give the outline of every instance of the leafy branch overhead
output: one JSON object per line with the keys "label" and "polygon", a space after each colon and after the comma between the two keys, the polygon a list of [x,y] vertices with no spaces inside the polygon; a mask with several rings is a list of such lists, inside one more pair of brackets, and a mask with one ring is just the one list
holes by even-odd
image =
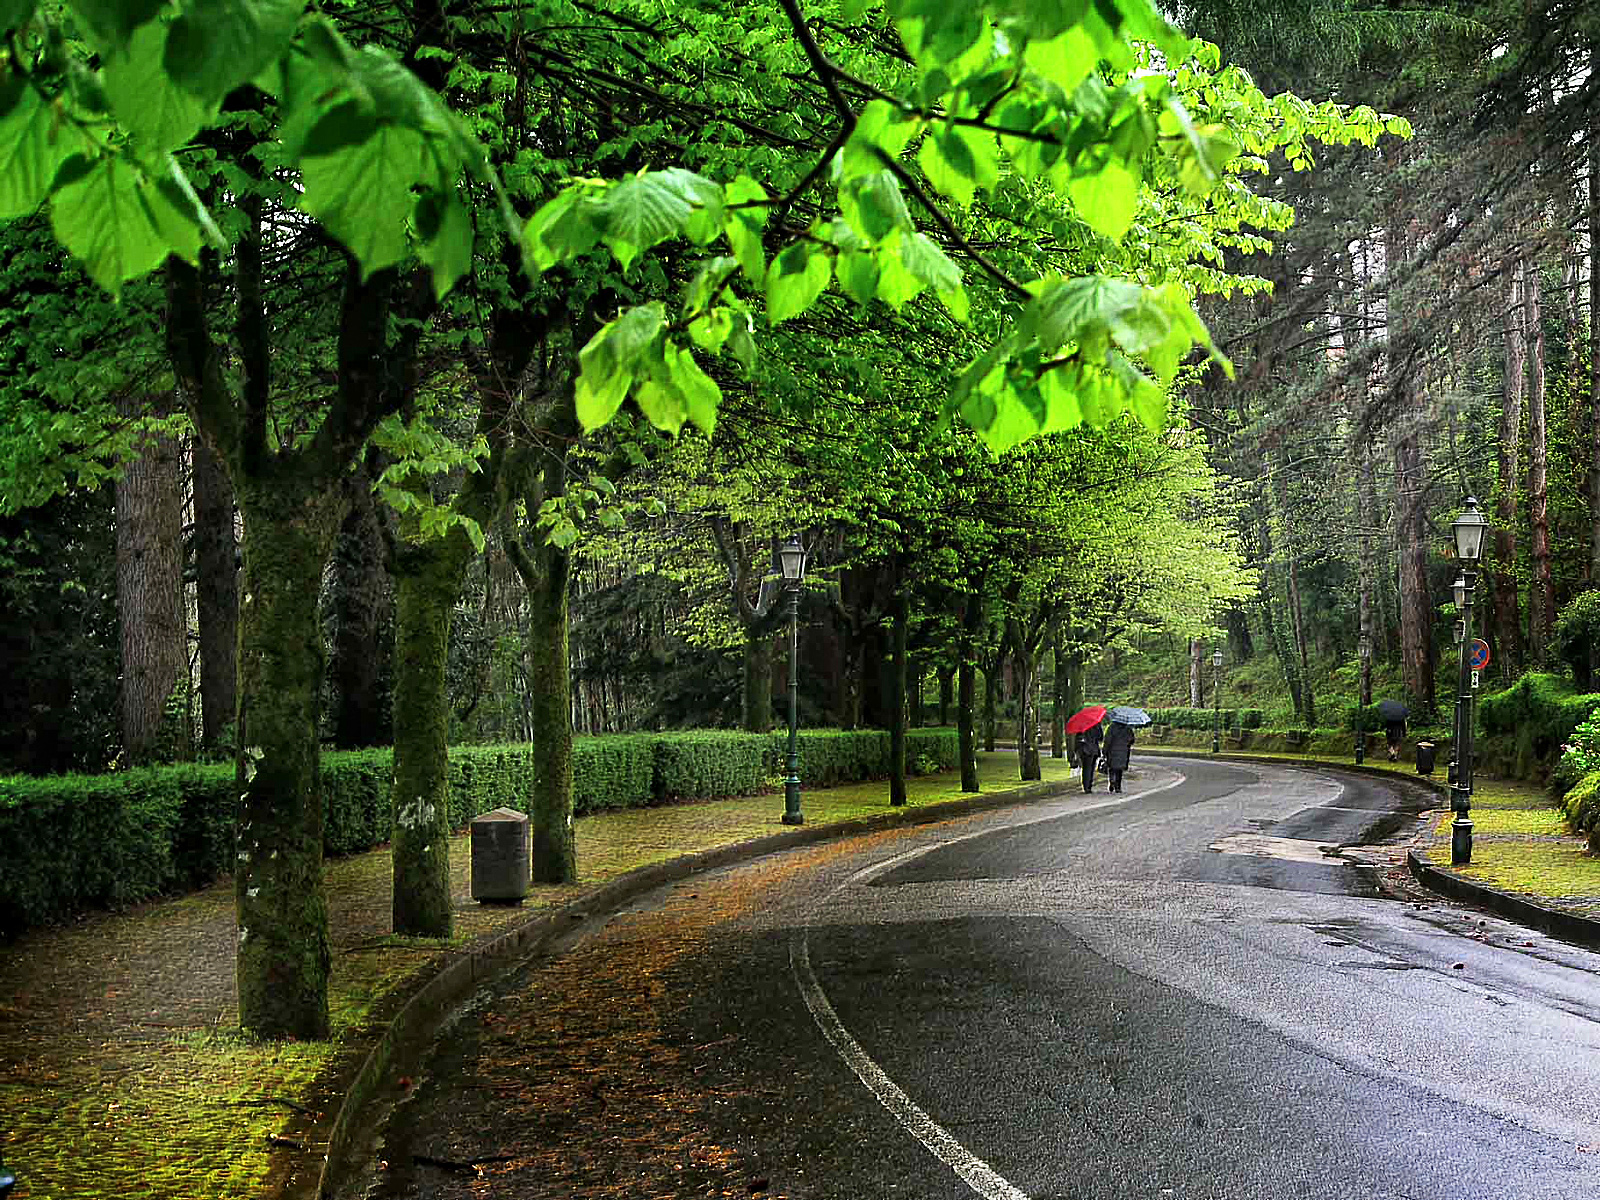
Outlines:
{"label": "leafy branch overhead", "polygon": [[[749,373],[761,329],[815,313],[831,290],[863,311],[880,302],[898,311],[926,292],[989,347],[953,375],[943,415],[970,423],[997,452],[1035,434],[1132,413],[1152,428],[1166,421],[1165,387],[1194,351],[1216,354],[1190,303],[1197,292],[1253,286],[1228,270],[1225,253],[1263,248],[1252,228],[1283,228],[1289,211],[1252,195],[1241,179],[1275,151],[1308,166],[1313,145],[1409,131],[1371,111],[1264,97],[1241,71],[1220,69],[1214,47],[1190,41],[1146,0],[1062,4],[1048,0],[891,0],[884,10],[853,0],[802,12],[797,0],[778,0],[794,72],[822,89],[829,128],[820,154],[796,142],[781,165],[755,154],[720,179],[677,165],[567,183],[523,223],[464,118],[386,50],[352,44],[301,0],[72,0],[62,8],[8,4],[10,51],[0,97],[0,217],[15,217],[48,203],[57,236],[112,293],[173,255],[195,262],[205,241],[224,247],[228,235],[202,198],[223,206],[246,180],[221,157],[190,153],[201,130],[238,120],[241,103],[271,122],[263,163],[286,186],[282,197],[347,249],[365,275],[415,259],[426,265],[441,296],[473,268],[475,194],[521,245],[523,265],[533,275],[600,253],[633,280],[650,251],[695,255],[675,303],[639,293],[582,348],[576,403],[585,427],[605,425],[629,399],[659,429],[714,428],[722,398],[716,355]],[[856,39],[897,47],[869,77],[841,66]],[[1071,243],[1072,255],[1007,252],[1030,239]]]}

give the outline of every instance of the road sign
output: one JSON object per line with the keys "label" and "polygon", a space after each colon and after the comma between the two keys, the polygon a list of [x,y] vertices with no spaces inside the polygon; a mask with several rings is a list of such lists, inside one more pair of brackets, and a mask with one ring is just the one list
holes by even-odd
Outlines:
{"label": "road sign", "polygon": [[1477,690],[1480,686],[1481,672],[1477,671],[1473,671],[1471,675],[1471,686],[1473,690]]}
{"label": "road sign", "polygon": [[1488,644],[1483,639],[1474,639],[1471,644],[1469,652],[1469,665],[1473,671],[1480,671],[1486,667],[1490,660],[1490,650]]}

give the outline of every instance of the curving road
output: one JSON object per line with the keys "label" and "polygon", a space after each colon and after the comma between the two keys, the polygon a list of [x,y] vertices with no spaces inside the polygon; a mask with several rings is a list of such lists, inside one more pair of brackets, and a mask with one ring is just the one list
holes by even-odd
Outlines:
{"label": "curving road", "polygon": [[[1070,1198],[1591,1198],[1600,1194],[1600,957],[1460,907],[1384,887],[1383,854],[1340,853],[1406,804],[1379,782],[1282,767],[1142,758],[1119,795],[1082,795],[781,855],[684,882],[586,932],[564,957],[592,960],[560,986],[595,989],[593,1004],[559,1007],[549,964],[533,964],[480,995],[437,1047],[423,1086],[386,1127],[385,1170],[362,1194],[374,1197],[701,1196]],[[558,1010],[565,1056],[610,1042],[616,1078],[649,1075],[654,1092],[610,1084],[552,1128],[549,1099],[533,1100],[528,1072],[562,1069],[548,1054],[512,1070],[497,1065],[500,1026],[530,1030]],[[660,985],[630,1000],[604,978],[631,953],[658,964]],[[606,1030],[591,1033],[571,1013],[604,1010]],[[653,1030],[635,1059],[620,1029]],[[583,1159],[565,1175],[547,1165]]]}

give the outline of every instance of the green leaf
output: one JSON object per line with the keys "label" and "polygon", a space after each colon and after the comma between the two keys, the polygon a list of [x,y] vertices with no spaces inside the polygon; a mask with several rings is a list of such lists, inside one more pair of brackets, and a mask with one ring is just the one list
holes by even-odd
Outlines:
{"label": "green leaf", "polygon": [[826,288],[832,273],[831,259],[827,252],[806,242],[797,242],[786,249],[770,264],[766,284],[766,297],[769,322],[774,326],[808,309]]}
{"label": "green leaf", "polygon": [[714,433],[717,414],[722,397],[720,389],[713,379],[703,371],[690,352],[668,343],[664,350],[664,359],[672,386],[682,399],[688,418],[708,436]]}
{"label": "green leaf", "polygon": [[599,241],[599,232],[592,219],[593,206],[585,200],[585,191],[576,185],[564,190],[544,205],[530,217],[523,231],[524,241],[538,270],[543,271],[593,248]]}
{"label": "green leaf", "polygon": [[472,272],[474,233],[470,213],[454,194],[427,190],[417,197],[415,223],[419,240],[419,257],[431,270],[435,296],[442,299],[460,278]]}
{"label": "green leaf", "polygon": [[674,389],[655,379],[645,379],[634,389],[633,398],[636,405],[653,426],[674,435],[679,433],[686,417],[682,399]]}
{"label": "green leaf", "polygon": [[727,343],[727,347],[747,375],[754,369],[756,350],[747,315],[741,320],[736,322]]}
{"label": "green leaf", "polygon": [[140,26],[122,48],[109,55],[104,73],[104,87],[113,115],[147,152],[161,154],[184,145],[214,113],[216,107],[202,102],[183,89],[174,86],[162,63],[168,29],[163,23],[151,21]]}
{"label": "green leaf", "polygon": [[929,182],[940,192],[954,200],[963,208],[970,208],[975,194],[975,168],[969,149],[960,138],[945,135],[931,134],[922,141],[917,159]]}
{"label": "green leaf", "polygon": [[283,53],[293,37],[305,7],[305,0],[195,0],[173,24],[169,33],[164,60],[167,72],[190,92],[206,102],[218,102],[237,86],[252,79]]}
{"label": "green leaf", "polygon": [[716,185],[700,176],[680,168],[647,172],[626,179],[612,187],[596,208],[595,219],[602,236],[623,268],[629,267],[640,254],[670,237],[685,233],[696,211],[721,206],[721,194]]}
{"label": "green leaf", "polygon": [[875,297],[879,278],[879,270],[875,254],[856,251],[840,254],[836,264],[836,273],[842,290],[862,307],[867,307]]}
{"label": "green leaf", "polygon": [[1069,94],[1093,72],[1102,56],[1095,42],[1081,26],[1074,26],[1059,36],[1047,41],[1030,41],[1024,52],[1024,61],[1034,70]]}
{"label": "green leaf", "polygon": [[401,126],[381,126],[364,142],[328,155],[308,157],[304,162],[302,208],[317,219],[358,259],[363,279],[375,271],[400,263],[409,253],[407,223],[412,214],[411,188],[418,183],[423,159],[423,137]]}
{"label": "green leaf", "polygon": [[884,170],[855,181],[841,193],[841,207],[848,222],[875,245],[897,229],[912,229],[912,222],[897,180],[891,172]]}
{"label": "green leaf", "polygon": [[879,99],[869,103],[858,116],[856,125],[844,147],[840,162],[841,182],[884,169],[880,153],[898,159],[919,127],[917,122],[908,118],[895,104]]}
{"label": "green leaf", "polygon": [[1109,162],[1090,174],[1073,177],[1068,186],[1070,196],[1080,215],[1095,231],[1119,242],[1131,225],[1138,206],[1140,180],[1121,163]]}
{"label": "green leaf", "polygon": [[960,270],[938,245],[921,233],[912,233],[902,237],[900,244],[900,259],[912,276],[938,292],[952,291],[962,287],[962,278]]}
{"label": "green leaf", "polygon": [[[766,273],[766,262],[762,239],[762,230],[768,216],[768,209],[761,204],[769,198],[765,189],[747,176],[740,176],[724,190],[725,209],[723,215],[724,232],[746,278],[753,285],[762,286]],[[735,205],[752,205],[734,209]]]}
{"label": "green leaf", "polygon": [[665,326],[665,308],[659,301],[630,308],[597,332],[580,352],[580,374],[576,389],[577,414],[585,430],[592,430],[608,423],[626,398],[637,369]]}
{"label": "green leaf", "polygon": [[924,281],[907,269],[903,263],[901,254],[887,249],[877,256],[879,271],[877,297],[897,310],[902,307],[922,291],[926,285]]}
{"label": "green leaf", "polygon": [[[122,47],[137,28],[154,19],[166,5],[166,0],[70,0],[70,6],[102,49],[114,49]],[[8,8],[17,9],[22,5],[8,4]]]}
{"label": "green leaf", "polygon": [[119,294],[122,283],[148,273],[173,254],[192,262],[197,260],[200,242],[199,229],[193,220],[162,186],[150,183],[139,171],[117,156],[105,156],[56,191],[52,199],[51,217],[55,235],[80,260],[91,277],[111,294]]}
{"label": "green leaf", "polygon": [[33,212],[49,193],[60,167],[75,153],[90,153],[91,147],[79,128],[70,122],[59,125],[25,78],[15,73],[0,86],[9,99],[6,115],[0,122],[0,219],[19,217]]}

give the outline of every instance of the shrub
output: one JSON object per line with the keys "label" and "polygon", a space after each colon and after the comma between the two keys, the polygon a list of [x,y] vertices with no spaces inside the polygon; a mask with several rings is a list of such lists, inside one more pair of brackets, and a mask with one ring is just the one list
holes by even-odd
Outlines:
{"label": "shrub", "polygon": [[1510,688],[1483,698],[1478,707],[1480,719],[1486,732],[1492,735],[1511,735],[1528,739],[1531,756],[1537,762],[1548,763],[1568,741],[1576,728],[1587,720],[1600,704],[1600,693],[1578,693],[1567,680],[1557,675],[1533,673],[1525,676]]}

